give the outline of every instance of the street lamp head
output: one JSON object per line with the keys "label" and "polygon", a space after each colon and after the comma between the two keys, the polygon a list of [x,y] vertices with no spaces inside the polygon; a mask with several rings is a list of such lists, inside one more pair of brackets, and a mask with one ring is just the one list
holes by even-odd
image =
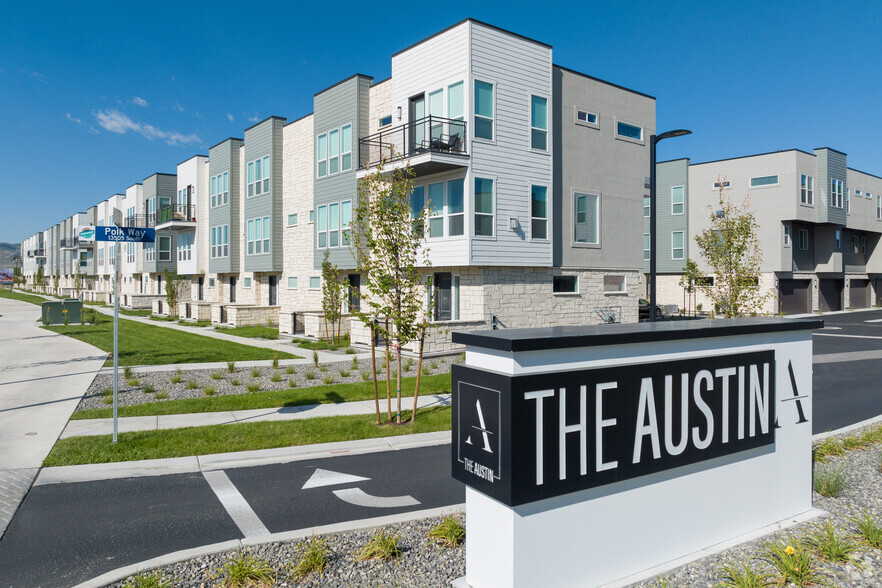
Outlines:
{"label": "street lamp head", "polygon": [[657,136],[656,137],[656,142],[660,141],[664,139],[688,135],[692,133],[690,130],[682,129],[678,129],[663,133]]}

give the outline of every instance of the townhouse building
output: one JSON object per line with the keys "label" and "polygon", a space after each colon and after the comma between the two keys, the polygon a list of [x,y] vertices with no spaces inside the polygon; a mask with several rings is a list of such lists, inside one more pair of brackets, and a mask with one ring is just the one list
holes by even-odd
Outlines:
{"label": "townhouse building", "polygon": [[[786,314],[868,307],[882,303],[882,250],[878,246],[882,228],[882,177],[847,167],[847,154],[825,146],[810,152],[794,149],[695,164],[686,159],[662,162],[657,165],[658,225],[658,295],[660,303],[683,305],[684,295],[681,280],[685,259],[695,260],[703,271],[710,272],[695,244],[695,236],[710,226],[710,218],[718,209],[721,183],[726,198],[738,205],[749,196],[749,208],[759,224],[758,236],[763,256],[759,281],[764,292],[770,294],[764,312]],[[644,222],[644,271],[648,272],[649,244],[648,218]],[[699,297],[706,310],[711,310],[706,299]],[[644,205],[644,216],[648,217],[648,202]]]}

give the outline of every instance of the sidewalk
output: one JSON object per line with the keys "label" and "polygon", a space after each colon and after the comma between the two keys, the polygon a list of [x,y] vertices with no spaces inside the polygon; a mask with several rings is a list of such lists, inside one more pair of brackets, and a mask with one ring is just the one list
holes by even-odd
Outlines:
{"label": "sidewalk", "polygon": [[29,489],[40,467],[84,394],[106,359],[106,353],[80,341],[39,328],[40,308],[30,303],[2,298],[0,302],[0,538],[4,532],[16,510]]}
{"label": "sidewalk", "polygon": [[[374,414],[375,410],[374,400],[368,400],[331,404],[320,404],[247,410],[118,418],[118,429],[120,433],[128,432],[158,430],[251,422],[294,420],[322,417]],[[91,435],[103,435],[112,434],[112,418],[102,419],[70,420],[60,438]],[[420,396],[418,403],[419,408],[451,405],[450,394]],[[412,407],[412,400],[402,403],[408,407]]]}

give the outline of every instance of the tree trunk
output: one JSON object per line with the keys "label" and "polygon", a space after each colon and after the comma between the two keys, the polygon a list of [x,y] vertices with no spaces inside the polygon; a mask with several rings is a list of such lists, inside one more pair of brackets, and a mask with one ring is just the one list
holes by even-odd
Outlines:
{"label": "tree trunk", "polygon": [[396,338],[396,346],[397,368],[396,380],[397,392],[397,406],[396,423],[401,425],[401,344],[400,339]]}
{"label": "tree trunk", "polygon": [[390,421],[392,420],[391,407],[391,398],[390,363],[389,340],[390,335],[389,330],[389,320],[386,316],[385,323],[384,344],[385,348],[386,380],[387,404],[387,415]]}
{"label": "tree trunk", "polygon": [[412,422],[415,422],[418,400],[419,389],[421,376],[421,369],[424,351],[424,345],[426,329],[426,321],[424,317],[421,331],[419,352],[418,359],[418,366],[415,385],[412,418]]}
{"label": "tree trunk", "polygon": [[370,325],[371,329],[371,352],[372,364],[373,382],[375,401],[377,425],[381,425],[378,390],[377,375],[375,353],[375,341],[376,333],[373,321],[372,320]]}

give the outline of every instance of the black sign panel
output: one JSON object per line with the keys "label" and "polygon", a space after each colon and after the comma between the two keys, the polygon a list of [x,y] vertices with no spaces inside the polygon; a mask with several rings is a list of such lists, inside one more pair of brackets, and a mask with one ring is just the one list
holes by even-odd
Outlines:
{"label": "black sign panel", "polygon": [[774,443],[775,403],[775,363],[773,350],[752,353],[513,377],[456,365],[453,371],[453,430],[452,471],[455,478],[500,501],[513,506],[646,475]]}

